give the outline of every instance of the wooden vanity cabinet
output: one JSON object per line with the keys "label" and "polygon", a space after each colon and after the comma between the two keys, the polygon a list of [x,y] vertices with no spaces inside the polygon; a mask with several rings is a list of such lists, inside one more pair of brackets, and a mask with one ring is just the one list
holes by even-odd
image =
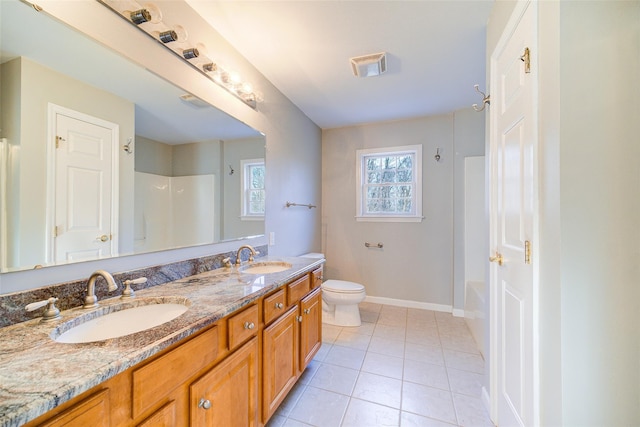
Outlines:
{"label": "wooden vanity cabinet", "polygon": [[323,272],[319,269],[303,275],[262,298],[220,320],[203,331],[168,348],[148,360],[130,368],[28,423],[24,427],[44,426],[55,427],[116,426],[120,427],[229,426],[263,426],[271,417],[321,346],[321,295],[319,286]]}

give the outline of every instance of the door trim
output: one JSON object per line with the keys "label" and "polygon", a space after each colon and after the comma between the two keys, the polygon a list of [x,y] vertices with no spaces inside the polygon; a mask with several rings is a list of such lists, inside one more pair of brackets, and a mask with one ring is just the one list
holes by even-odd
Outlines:
{"label": "door trim", "polygon": [[46,247],[45,262],[50,264],[55,258],[54,249],[55,249],[53,236],[55,224],[56,165],[56,116],[59,114],[106,128],[111,130],[112,136],[112,174],[111,227],[113,235],[111,241],[112,247],[116,252],[119,247],[119,232],[118,228],[119,220],[118,214],[119,210],[119,125],[87,114],[48,102],[48,123],[46,149],[47,162],[46,215],[45,242]]}

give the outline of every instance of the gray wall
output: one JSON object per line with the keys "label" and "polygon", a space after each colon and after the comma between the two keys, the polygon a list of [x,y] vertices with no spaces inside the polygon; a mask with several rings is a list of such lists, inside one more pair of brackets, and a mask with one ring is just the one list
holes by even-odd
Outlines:
{"label": "gray wall", "polygon": [[[469,109],[445,115],[333,129],[323,131],[322,179],[323,189],[323,250],[327,259],[325,277],[359,282],[364,284],[368,296],[396,300],[392,302],[450,311],[454,302],[454,220],[464,222],[463,210],[454,216],[454,181],[463,180],[463,157],[484,152],[484,116]],[[356,149],[387,147],[417,144],[423,145],[423,222],[417,223],[357,222],[355,218],[356,200]],[[464,284],[462,278],[455,290],[456,297],[463,306]],[[364,248],[364,242],[382,242],[385,247],[381,250]],[[461,268],[464,273],[464,260],[456,261],[456,269]],[[433,157],[439,147],[441,159],[438,163]],[[455,188],[464,196],[462,181]],[[455,245],[464,243],[463,239]]]}

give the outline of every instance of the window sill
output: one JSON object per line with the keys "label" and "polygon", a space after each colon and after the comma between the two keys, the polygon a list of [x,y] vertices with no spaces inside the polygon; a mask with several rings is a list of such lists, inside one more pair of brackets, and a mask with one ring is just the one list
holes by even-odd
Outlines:
{"label": "window sill", "polygon": [[242,221],[264,221],[264,216],[241,216],[240,219]]}
{"label": "window sill", "polygon": [[356,221],[361,222],[392,222],[396,223],[405,222],[412,222],[414,223],[423,221],[424,217],[420,216],[356,216]]}

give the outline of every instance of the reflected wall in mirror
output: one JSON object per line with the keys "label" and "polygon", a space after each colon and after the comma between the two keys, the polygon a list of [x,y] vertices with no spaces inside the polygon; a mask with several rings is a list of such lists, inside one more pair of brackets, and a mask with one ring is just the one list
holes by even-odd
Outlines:
{"label": "reflected wall in mirror", "polygon": [[35,11],[17,0],[3,0],[0,4],[0,85],[1,103],[0,126],[0,271],[4,272],[58,264],[204,244],[264,234],[264,217],[243,217],[242,159],[264,159],[265,139],[262,134],[46,15]]}

